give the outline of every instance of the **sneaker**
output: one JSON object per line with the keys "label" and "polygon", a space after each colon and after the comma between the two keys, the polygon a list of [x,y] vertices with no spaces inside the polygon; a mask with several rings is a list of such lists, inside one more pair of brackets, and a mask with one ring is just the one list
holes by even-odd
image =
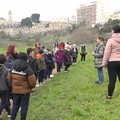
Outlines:
{"label": "sneaker", "polygon": [[39,87],[41,85],[37,84],[36,87]]}
{"label": "sneaker", "polygon": [[112,99],[112,96],[107,96],[106,99]]}
{"label": "sneaker", "polygon": [[10,118],[11,118],[11,115],[9,113],[7,117]]}
{"label": "sneaker", "polygon": [[51,78],[53,78],[55,76],[51,74],[50,77]]}
{"label": "sneaker", "polygon": [[95,81],[95,83],[100,85],[101,83],[99,81]]}

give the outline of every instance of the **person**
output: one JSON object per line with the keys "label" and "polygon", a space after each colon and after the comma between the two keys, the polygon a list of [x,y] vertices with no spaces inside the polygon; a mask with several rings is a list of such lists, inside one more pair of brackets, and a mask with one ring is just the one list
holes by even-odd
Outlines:
{"label": "person", "polygon": [[12,85],[13,101],[13,105],[11,117],[11,120],[15,120],[17,115],[17,113],[20,107],[21,107],[21,120],[26,120],[27,113],[29,104],[30,94],[32,91],[32,90],[36,85],[36,79],[34,74],[32,70],[29,66],[27,62],[28,58],[27,54],[23,52],[21,52],[18,54],[18,58],[15,62],[8,75],[8,77]]}
{"label": "person", "polygon": [[108,88],[108,94],[107,98],[110,99],[112,99],[113,93],[114,91],[117,78],[117,75],[120,82],[120,26],[118,25],[114,25],[112,28],[112,34],[111,38],[107,41],[105,49],[105,51],[103,59],[103,64],[102,62],[103,67],[108,68],[109,81]]}
{"label": "person", "polygon": [[9,91],[10,91],[10,83],[8,79],[8,70],[9,72],[8,68],[4,65],[4,63],[6,60],[5,56],[2,54],[0,54],[0,97],[1,101],[0,108],[0,120],[2,120],[2,116],[1,115],[4,108],[7,112],[8,113],[8,117],[11,117],[11,113],[9,105],[7,100]]}
{"label": "person", "polygon": [[44,57],[44,52],[46,51],[44,51],[41,49],[40,49],[38,54],[36,56],[37,59],[36,60],[38,68],[38,83],[36,87],[43,86],[44,81],[43,83],[44,76],[44,73],[46,69],[46,65]]}
{"label": "person", "polygon": [[40,42],[36,42],[34,48],[34,56],[36,59],[36,55],[40,52],[39,51],[41,48],[41,43]]}
{"label": "person", "polygon": [[49,79],[52,78],[51,75],[54,76],[52,74],[52,70],[55,68],[54,63],[52,56],[52,52],[49,48],[47,51],[48,52],[44,54],[44,56],[46,64],[45,77],[45,79]]}
{"label": "person", "polygon": [[61,70],[62,65],[64,60],[64,46],[62,45],[63,46],[59,46],[59,50],[55,53],[55,55],[57,66],[57,74],[59,74]]}
{"label": "person", "polygon": [[73,59],[72,63],[75,64],[77,63],[77,60],[78,50],[75,43],[74,45],[73,43],[72,53],[72,57]]}
{"label": "person", "polygon": [[37,66],[36,59],[34,57],[34,50],[32,48],[28,48],[27,51],[28,58],[27,62],[32,70],[33,70],[34,75],[35,73],[36,81],[37,79]]}
{"label": "person", "polygon": [[86,48],[85,44],[82,44],[80,48],[81,61],[85,62],[86,60],[86,54],[87,56]]}
{"label": "person", "polygon": [[104,43],[104,39],[103,36],[99,35],[98,35],[96,40],[97,42],[95,50],[92,54],[94,56],[94,60],[95,68],[97,69],[98,75],[98,79],[99,80],[95,81],[95,83],[100,85],[101,84],[102,84],[104,80],[104,76],[102,67],[102,63],[104,52],[105,47]]}
{"label": "person", "polygon": [[[6,52],[6,62],[4,63],[7,68],[9,69],[14,65],[15,61],[17,58],[18,52],[17,54],[17,49],[15,45],[9,45]],[[11,90],[8,95],[8,102],[10,106],[13,104],[11,103],[13,100],[13,96],[11,92]],[[11,98],[11,102],[10,100]]]}
{"label": "person", "polygon": [[53,47],[53,49],[54,55],[56,53],[59,48],[59,44],[58,41],[56,41]]}
{"label": "person", "polygon": [[64,65],[65,67],[64,72],[68,72],[69,70],[68,69],[72,63],[71,58],[70,52],[70,48],[69,45],[65,45],[64,56]]}
{"label": "person", "polygon": [[9,45],[6,52],[6,62],[4,63],[9,70],[13,65],[16,59],[17,59],[17,54],[18,56],[17,50],[15,45]]}

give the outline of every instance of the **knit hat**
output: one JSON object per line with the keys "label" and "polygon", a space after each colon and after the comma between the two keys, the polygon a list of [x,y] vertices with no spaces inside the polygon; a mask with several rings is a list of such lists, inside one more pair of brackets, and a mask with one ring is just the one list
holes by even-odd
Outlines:
{"label": "knit hat", "polygon": [[18,55],[18,59],[23,59],[21,60],[27,61],[28,59],[28,57],[26,53],[22,52],[21,51]]}
{"label": "knit hat", "polygon": [[64,49],[64,46],[59,46],[59,49]]}

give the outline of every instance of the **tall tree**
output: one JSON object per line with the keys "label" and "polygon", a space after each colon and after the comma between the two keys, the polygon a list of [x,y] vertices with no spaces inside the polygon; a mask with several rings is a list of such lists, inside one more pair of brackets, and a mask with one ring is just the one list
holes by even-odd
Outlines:
{"label": "tall tree", "polygon": [[32,22],[30,17],[28,17],[21,20],[21,26],[22,26],[32,27]]}
{"label": "tall tree", "polygon": [[41,22],[40,21],[39,18],[40,20],[40,14],[34,13],[36,14],[32,14],[31,17],[32,22],[37,23]]}

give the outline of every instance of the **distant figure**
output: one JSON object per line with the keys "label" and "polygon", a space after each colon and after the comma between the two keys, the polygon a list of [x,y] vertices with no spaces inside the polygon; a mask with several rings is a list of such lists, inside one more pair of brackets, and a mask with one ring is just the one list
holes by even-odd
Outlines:
{"label": "distant figure", "polygon": [[36,44],[35,42],[34,51],[34,55],[36,59],[36,56],[39,52],[41,48],[41,44],[42,43],[38,42]]}
{"label": "distant figure", "polygon": [[81,61],[85,62],[86,60],[86,54],[87,56],[86,48],[85,44],[82,44],[80,48]]}
{"label": "distant figure", "polygon": [[78,48],[77,50],[76,44],[73,44],[72,53],[72,60],[73,58],[72,64],[76,64],[77,62]]}
{"label": "distant figure", "polygon": [[71,58],[70,50],[69,45],[65,45],[64,56],[64,65],[65,67],[64,72],[68,72],[69,70],[68,69],[72,63]]}
{"label": "distant figure", "polygon": [[111,37],[107,42],[104,55],[103,60],[102,66],[103,64],[103,66],[108,68],[109,81],[108,88],[108,94],[107,99],[112,99],[113,94],[115,87],[115,85],[117,80],[117,76],[120,82],[120,26],[118,25],[114,25],[112,29],[112,35]]}
{"label": "distant figure", "polygon": [[59,48],[59,43],[56,41],[54,46],[53,49],[54,55],[56,53]]}
{"label": "distant figure", "polygon": [[63,46],[59,46],[59,50],[55,53],[55,55],[57,66],[57,74],[59,74],[61,70],[62,65],[64,60],[64,46],[62,45]]}
{"label": "distant figure", "polygon": [[103,37],[99,35],[99,37],[98,35],[96,40],[97,42],[95,50],[92,54],[94,56],[94,60],[95,68],[97,69],[98,75],[98,79],[99,80],[95,81],[95,83],[100,85],[101,84],[102,84],[104,80],[104,76],[102,67],[102,63],[104,52],[105,47],[104,42],[104,38]]}

